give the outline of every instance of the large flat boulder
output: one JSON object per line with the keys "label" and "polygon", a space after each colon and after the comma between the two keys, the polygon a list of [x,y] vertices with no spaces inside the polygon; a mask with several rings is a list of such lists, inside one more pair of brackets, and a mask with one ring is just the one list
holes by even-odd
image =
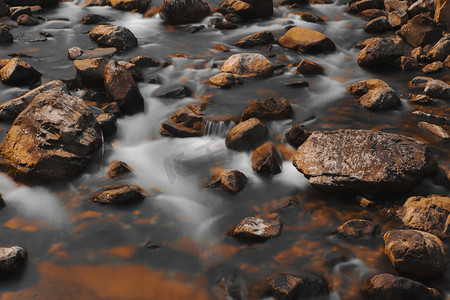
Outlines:
{"label": "large flat boulder", "polygon": [[73,177],[82,171],[92,159],[102,143],[101,130],[87,104],[81,99],[57,90],[50,90],[37,96],[16,119],[0,145],[0,169],[7,172],[16,180],[29,183],[50,182]]}
{"label": "large flat boulder", "polygon": [[330,191],[361,192],[376,192],[391,191],[398,192],[410,190],[424,178],[435,166],[435,162],[427,145],[409,137],[377,131],[367,130],[349,130],[342,130],[318,132],[313,133],[308,138],[298,149],[293,158],[293,165],[307,177],[312,185],[318,188]]}
{"label": "large flat boulder", "polygon": [[286,32],[278,41],[281,46],[301,52],[317,53],[324,52],[334,51],[336,48],[335,44],[325,35],[319,32],[310,29],[299,27],[293,27]]}

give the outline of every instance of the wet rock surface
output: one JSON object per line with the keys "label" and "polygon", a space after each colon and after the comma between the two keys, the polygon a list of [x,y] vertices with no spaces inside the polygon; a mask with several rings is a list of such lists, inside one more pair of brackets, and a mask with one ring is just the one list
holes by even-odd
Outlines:
{"label": "wet rock surface", "polygon": [[366,42],[365,46],[359,53],[357,59],[359,66],[364,67],[376,67],[380,64],[385,63],[392,61],[403,54],[404,46],[403,41],[399,38],[374,38]]}
{"label": "wet rock surface", "polygon": [[340,226],[336,229],[335,233],[344,238],[350,239],[361,238],[370,238],[376,236],[380,234],[380,227],[371,221],[362,219],[354,219],[346,222]]}
{"label": "wet rock surface", "polygon": [[271,142],[267,142],[257,148],[253,151],[251,159],[252,163],[252,169],[258,173],[264,175],[275,175],[281,172],[281,168],[282,160],[275,145]]}
{"label": "wet rock surface", "polygon": [[31,82],[35,82],[39,80],[42,74],[36,70],[30,65],[22,60],[18,58],[14,58],[5,65],[0,71],[0,77],[2,82],[6,84],[15,85],[25,85]]}
{"label": "wet rock surface", "polygon": [[202,136],[205,130],[205,118],[201,112],[201,105],[190,104],[185,107],[183,107],[178,110],[166,121],[161,124],[159,130],[161,135],[171,137],[195,137]]}
{"label": "wet rock surface", "polygon": [[305,52],[316,53],[334,51],[336,47],[329,37],[319,32],[310,29],[298,27],[293,27],[286,32],[278,41],[281,46],[301,52]]}
{"label": "wet rock surface", "polygon": [[267,127],[261,121],[256,118],[252,118],[238,124],[227,133],[225,141],[225,144],[227,148],[238,151],[242,151],[249,150],[253,148],[258,146],[265,141],[268,133]]}
{"label": "wet rock surface", "polygon": [[91,30],[89,34],[91,39],[97,42],[98,46],[109,47],[114,47],[118,49],[124,50],[128,50],[137,47],[138,43],[137,39],[132,32],[128,29],[122,26],[106,25],[99,25]]}
{"label": "wet rock surface", "polygon": [[219,187],[225,191],[234,194],[238,193],[243,190],[248,180],[246,176],[241,172],[237,170],[232,170],[230,171],[225,171],[217,174],[209,184],[209,186],[214,187]]}
{"label": "wet rock surface", "polygon": [[260,54],[254,53],[242,53],[233,55],[226,60],[222,66],[219,72],[222,73],[230,73],[236,75],[242,76],[244,78],[269,77],[272,76],[274,69],[272,64],[267,58]]}
{"label": "wet rock surface", "polygon": [[266,99],[256,99],[251,102],[247,107],[242,114],[242,120],[247,120],[251,118],[256,118],[263,121],[284,119],[291,118],[293,113],[292,108],[288,101],[283,98],[270,98]]}
{"label": "wet rock surface", "polygon": [[307,177],[312,185],[318,188],[331,191],[371,191],[375,192],[386,191],[405,191],[409,190],[430,172],[434,166],[434,161],[427,145],[410,138],[404,136],[368,130],[338,130],[325,132],[314,132],[299,148],[293,158],[293,165]]}
{"label": "wet rock surface", "polygon": [[234,237],[251,240],[264,240],[275,237],[281,234],[282,226],[281,224],[275,221],[271,220],[253,217],[247,217],[241,221],[237,224],[230,230],[229,235]]}
{"label": "wet rock surface", "polygon": [[182,24],[198,22],[200,21],[210,14],[210,10],[209,6],[205,1],[201,0],[164,0],[164,2],[160,9],[159,13],[162,19],[169,23],[176,24]]}
{"label": "wet rock surface", "polygon": [[141,187],[134,185],[110,185],[102,187],[102,190],[94,194],[90,197],[89,201],[94,202],[101,204],[128,204],[136,202],[141,201],[145,198],[145,191]]}
{"label": "wet rock surface", "polygon": [[122,161],[112,161],[110,164],[107,174],[110,178],[117,178],[122,177],[128,175],[134,171],[128,164]]}
{"label": "wet rock surface", "polygon": [[283,273],[279,273],[269,277],[266,284],[268,288],[270,293],[274,295],[278,299],[287,299],[310,298],[328,294],[328,289],[323,279],[318,276],[311,274],[296,275],[292,274]]}
{"label": "wet rock surface", "polygon": [[6,276],[11,274],[20,272],[24,268],[28,256],[28,252],[24,248],[17,246],[12,246],[8,247],[0,247],[0,276]]}

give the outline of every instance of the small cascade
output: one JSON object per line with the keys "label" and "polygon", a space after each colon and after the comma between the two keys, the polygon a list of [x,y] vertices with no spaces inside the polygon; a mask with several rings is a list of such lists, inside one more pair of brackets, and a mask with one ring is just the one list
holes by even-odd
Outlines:
{"label": "small cascade", "polygon": [[207,120],[206,123],[204,135],[206,136],[210,136],[225,137],[228,132],[237,124],[232,121],[227,122],[225,121],[211,121]]}

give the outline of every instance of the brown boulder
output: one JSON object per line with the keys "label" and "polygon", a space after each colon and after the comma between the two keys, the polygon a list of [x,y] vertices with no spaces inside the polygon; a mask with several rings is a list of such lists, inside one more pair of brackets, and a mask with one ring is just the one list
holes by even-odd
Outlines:
{"label": "brown boulder", "polygon": [[75,60],[74,63],[77,73],[77,78],[84,86],[93,87],[102,87],[104,84],[104,70],[107,63],[106,59],[102,58],[92,58],[94,59]]}
{"label": "brown boulder", "polygon": [[68,55],[69,59],[74,60],[80,59],[79,60],[98,58],[102,57],[105,58],[111,58],[117,51],[116,47],[100,48],[90,49],[84,50],[78,47],[73,47],[68,49]]}
{"label": "brown boulder", "polygon": [[68,90],[64,83],[58,80],[55,80],[42,85],[34,89],[19,97],[5,102],[0,105],[0,121],[4,122],[5,121],[10,122],[14,120],[37,96],[44,92],[49,91],[61,92],[64,93],[69,94]]}
{"label": "brown boulder", "polygon": [[33,82],[39,81],[42,75],[42,74],[33,68],[32,66],[16,57],[16,58],[11,59],[9,63],[0,70],[0,77],[2,82],[6,84],[15,85],[24,85]]}
{"label": "brown boulder", "polygon": [[436,8],[434,16],[437,23],[442,25],[445,30],[449,31],[450,29],[450,13],[449,15],[450,7],[450,1],[448,0],[436,0]]}
{"label": "brown boulder", "polygon": [[370,238],[379,234],[380,234],[380,227],[374,223],[368,220],[360,219],[353,219],[346,222],[340,226],[336,229],[335,233],[343,237],[348,239],[359,238]]}
{"label": "brown boulder", "polygon": [[267,142],[257,148],[253,151],[251,159],[252,163],[252,169],[260,174],[267,175],[275,175],[281,172],[282,160],[275,145],[271,142]]}
{"label": "brown boulder", "polygon": [[131,173],[134,171],[128,164],[122,161],[111,161],[109,167],[109,169],[107,173],[108,177],[113,178],[117,178],[122,177]]}
{"label": "brown boulder", "polygon": [[251,118],[255,118],[266,121],[271,120],[279,120],[284,119],[291,118],[293,113],[292,108],[288,101],[283,98],[269,98],[265,99],[256,99],[251,102],[244,111],[242,115],[242,120],[246,120]]}
{"label": "brown boulder", "polygon": [[117,118],[114,114],[110,113],[103,113],[96,116],[96,120],[98,123],[102,131],[103,135],[103,137],[108,137],[116,133],[117,129]]}
{"label": "brown boulder", "polygon": [[233,150],[240,151],[246,151],[256,147],[263,143],[266,139],[268,134],[268,130],[266,125],[259,120],[255,118],[251,118],[238,124],[229,131],[226,136],[225,143],[226,147]]}
{"label": "brown boulder", "polygon": [[363,95],[374,89],[386,87],[389,87],[389,85],[383,81],[378,79],[370,79],[368,80],[362,80],[347,86],[346,89],[349,93],[356,95]]}
{"label": "brown boulder", "polygon": [[432,288],[428,288],[428,287],[419,282],[385,273],[374,276],[365,282],[364,282],[362,290],[369,295],[372,299],[397,300],[441,300],[442,298],[438,291]]}
{"label": "brown boulder", "polygon": [[313,75],[322,74],[325,72],[325,68],[311,60],[304,58],[299,64],[297,67],[297,72],[304,75]]}
{"label": "brown boulder", "polygon": [[419,62],[414,58],[412,57],[401,56],[400,61],[400,68],[402,72],[405,72],[413,70],[417,70],[420,66]]}
{"label": "brown boulder", "polygon": [[384,16],[380,16],[380,17],[374,19],[368,22],[364,28],[364,31],[368,33],[382,33],[387,31],[389,27],[389,25],[388,18]]}
{"label": "brown boulder", "polygon": [[20,271],[24,268],[28,255],[27,250],[21,247],[17,246],[12,246],[8,247],[0,247],[0,276],[7,276],[12,273],[16,273]]}
{"label": "brown boulder", "polygon": [[173,24],[182,24],[199,22],[205,18],[210,15],[210,9],[208,5],[205,1],[201,0],[164,0],[159,12],[162,19],[167,22]]}
{"label": "brown boulder", "polygon": [[410,5],[408,9],[407,8],[407,12],[410,18],[412,18],[417,15],[422,14],[428,14],[433,17],[436,7],[436,1],[434,0],[417,0],[417,1]]}
{"label": "brown boulder", "polygon": [[383,237],[385,245],[385,253],[392,265],[398,272],[413,275],[420,277],[432,277],[440,275],[444,272],[447,266],[447,262],[444,245],[438,237],[430,233],[414,230],[392,230],[385,233]]}
{"label": "brown boulder", "polygon": [[149,1],[147,0],[108,0],[110,6],[116,9],[128,11],[134,11],[145,12],[147,9],[149,5]]}
{"label": "brown boulder", "polygon": [[122,113],[129,115],[141,112],[144,110],[144,101],[137,85],[129,72],[127,71],[114,60],[110,60],[106,65],[104,69],[104,76],[105,80],[104,84],[108,94],[112,100],[118,104]]}
{"label": "brown boulder", "polygon": [[301,124],[294,124],[290,130],[285,134],[285,137],[289,144],[293,146],[293,147],[297,149],[301,144],[306,141],[306,139],[315,131],[313,130],[308,128]]}
{"label": "brown boulder", "polygon": [[300,276],[286,273],[278,273],[267,278],[266,284],[270,293],[278,299],[288,300],[314,298],[328,294],[328,288],[323,279],[318,276],[311,274],[301,274]]}
{"label": "brown boulder", "polygon": [[250,48],[256,46],[272,44],[274,40],[273,34],[269,31],[262,31],[242,38],[235,43],[234,45],[238,47],[245,48]]}
{"label": "brown boulder", "polygon": [[219,72],[222,73],[230,73],[241,76],[244,78],[269,77],[273,75],[274,68],[271,62],[267,58],[260,54],[256,53],[241,53],[239,54],[235,54],[229,57],[224,63],[221,68]]}
{"label": "brown boulder", "polygon": [[359,53],[357,59],[358,65],[362,67],[378,67],[388,62],[392,61],[403,54],[404,44],[401,38],[391,37],[386,38],[371,38],[370,41],[366,40],[367,42],[364,47]]}
{"label": "brown boulder", "polygon": [[25,14],[21,14],[17,19],[18,24],[24,26],[31,26],[38,25],[39,23],[39,21],[35,18],[32,16]]}
{"label": "brown boulder", "polygon": [[408,8],[408,2],[406,1],[400,0],[384,0],[384,2],[385,10],[389,13],[395,11],[402,11],[406,12],[406,11]]}
{"label": "brown boulder", "polygon": [[239,18],[239,21],[246,21],[251,20],[255,18],[266,18],[272,16],[273,12],[273,0],[226,0],[219,6],[219,11],[226,16],[234,14]]}
{"label": "brown boulder", "polygon": [[104,16],[96,14],[88,14],[82,17],[81,24],[90,25],[96,24],[113,21],[114,19],[108,16]]}
{"label": "brown boulder", "polygon": [[399,32],[405,41],[414,47],[424,46],[428,44],[436,43],[442,36],[442,30],[435,21],[428,16],[423,14],[421,14],[416,16],[409,20],[407,24],[403,25]]}
{"label": "brown boulder", "polygon": [[114,47],[121,50],[128,50],[134,48],[138,46],[138,42],[136,38],[132,32],[128,29],[122,26],[108,25],[99,25],[89,32],[89,34],[91,39],[97,42],[98,45],[104,47]]}
{"label": "brown boulder", "polygon": [[9,28],[5,26],[0,26],[0,44],[8,44],[13,43],[13,37],[11,33]]}
{"label": "brown boulder", "polygon": [[449,216],[450,212],[450,196],[432,195],[427,196],[415,196],[408,198],[401,209],[397,213],[398,216],[408,228],[429,232],[443,239],[450,237],[450,220]]}
{"label": "brown boulder", "polygon": [[432,79],[427,81],[424,89],[424,93],[429,96],[435,98],[437,98],[450,99],[450,84],[448,84],[440,80]]}
{"label": "brown boulder", "polygon": [[235,170],[229,171],[224,171],[216,175],[209,184],[209,186],[214,187],[219,187],[223,190],[230,193],[234,194],[238,193],[243,190],[248,180],[246,176],[242,172]]}
{"label": "brown boulder", "polygon": [[118,185],[112,185],[105,186],[101,189],[103,190],[91,195],[88,201],[95,202],[101,204],[127,204],[137,202],[143,200],[145,197],[146,192],[140,187],[135,185],[126,185],[120,184]]}
{"label": "brown boulder", "polygon": [[247,217],[241,221],[230,230],[229,235],[234,237],[252,240],[263,240],[275,237],[281,234],[282,228],[282,224],[271,220],[253,217]]}
{"label": "brown boulder", "polygon": [[443,62],[439,61],[435,61],[435,62],[428,64],[421,69],[422,72],[426,74],[430,74],[439,72],[443,70],[444,68]]}
{"label": "brown boulder", "polygon": [[240,85],[243,83],[243,79],[241,76],[229,73],[220,73],[216,75],[215,75],[208,79],[207,84],[217,87],[222,88],[229,88],[236,85]]}
{"label": "brown boulder", "polygon": [[419,122],[418,125],[428,131],[434,134],[442,139],[449,139],[450,137],[449,133],[442,127],[438,125],[425,122]]}
{"label": "brown boulder", "polygon": [[435,162],[427,145],[409,137],[377,131],[367,130],[347,130],[315,132],[299,147],[293,158],[293,165],[307,177],[312,185],[318,188],[331,191],[365,192],[363,193],[390,191],[398,192],[410,190],[428,174],[435,167]]}
{"label": "brown boulder", "polygon": [[299,16],[302,20],[306,22],[317,23],[321,23],[325,22],[324,19],[319,16],[309,12],[295,11],[294,11],[286,14],[286,17],[289,17],[290,15]]}
{"label": "brown boulder", "polygon": [[401,27],[402,25],[406,24],[408,20],[408,16],[406,12],[402,11],[394,11],[388,14],[388,25],[390,25],[390,27],[395,28]]}
{"label": "brown boulder", "polygon": [[81,99],[67,94],[60,90],[56,89],[40,93],[15,120],[0,146],[0,168],[19,181],[35,183],[55,181],[68,178],[72,178],[83,170],[92,159],[102,143],[101,130],[87,104]]}
{"label": "brown boulder", "polygon": [[346,10],[347,13],[352,14],[356,14],[368,9],[383,9],[383,1],[381,0],[359,0],[361,1],[356,1],[352,2]]}
{"label": "brown boulder", "polygon": [[156,59],[148,56],[137,56],[132,58],[128,61],[133,64],[140,68],[157,67],[158,67],[162,64]]}
{"label": "brown boulder", "polygon": [[450,54],[450,36],[445,36],[438,41],[428,52],[426,56],[429,61],[444,61]]}
{"label": "brown boulder", "polygon": [[161,124],[159,130],[161,135],[169,137],[194,137],[203,136],[205,129],[205,116],[201,113],[202,107],[198,104],[190,104],[184,107],[183,107],[178,110],[166,121]]}
{"label": "brown boulder", "polygon": [[367,9],[365,10],[364,10],[359,13],[358,14],[359,17],[365,20],[370,20],[383,16],[387,17],[388,15],[389,14],[385,11],[380,9]]}
{"label": "brown boulder", "polygon": [[400,99],[392,88],[388,87],[381,87],[379,88],[373,89],[364,95],[360,97],[359,102],[361,105],[371,110],[382,110],[396,107],[401,105]]}
{"label": "brown boulder", "polygon": [[293,27],[286,32],[278,41],[281,46],[301,52],[306,53],[306,52],[313,53],[325,52],[334,51],[336,48],[335,44],[325,35],[319,32],[310,29],[298,27]]}

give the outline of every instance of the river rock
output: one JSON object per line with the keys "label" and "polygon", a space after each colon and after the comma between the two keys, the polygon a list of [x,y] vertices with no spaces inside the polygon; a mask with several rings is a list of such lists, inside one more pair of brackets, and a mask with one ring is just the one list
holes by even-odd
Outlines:
{"label": "river rock", "polygon": [[352,94],[361,96],[367,93],[371,90],[379,88],[388,87],[390,86],[385,82],[379,79],[370,79],[368,80],[362,80],[352,84],[348,85],[346,88],[347,91]]}
{"label": "river rock", "polygon": [[446,0],[436,0],[436,7],[435,14],[434,14],[436,22],[441,25],[446,31],[450,30],[450,14],[448,13],[450,9],[450,1]]}
{"label": "river rock", "polygon": [[427,105],[433,104],[434,100],[430,97],[426,95],[420,94],[411,94],[409,100],[410,101],[413,103]]}
{"label": "river rock", "polygon": [[422,46],[422,47],[428,44],[436,43],[442,36],[442,30],[435,21],[428,16],[423,14],[421,14],[416,16],[409,20],[407,24],[403,25],[399,32],[405,41],[414,47]]}
{"label": "river rock", "polygon": [[273,97],[265,99],[256,99],[251,102],[244,111],[242,115],[242,120],[246,120],[251,118],[255,118],[266,121],[271,120],[278,120],[290,118],[292,117],[293,111],[291,106],[287,100],[283,98],[271,98]]}
{"label": "river rock", "polygon": [[387,17],[382,16],[377,18],[376,18],[368,22],[364,28],[364,31],[368,33],[382,33],[387,31],[389,27],[389,23]]}
{"label": "river rock", "polygon": [[361,18],[369,21],[382,16],[388,17],[388,13],[385,11],[380,9],[367,9],[362,11],[357,15]]}
{"label": "river rock", "polygon": [[449,139],[450,137],[449,133],[442,127],[438,125],[425,122],[419,122],[418,125],[428,131],[434,134],[442,139]]}
{"label": "river rock", "polygon": [[373,299],[396,300],[441,300],[442,298],[439,292],[433,288],[429,288],[421,283],[413,280],[388,274],[379,274],[364,282],[362,290],[366,293]]}
{"label": "river rock", "polygon": [[352,14],[356,14],[368,9],[383,9],[383,1],[381,0],[358,0],[360,1],[356,1],[352,2],[346,10],[347,13]]}
{"label": "river rock", "polygon": [[102,131],[103,135],[103,137],[107,137],[111,136],[116,133],[117,129],[117,118],[114,114],[110,113],[103,113],[98,115],[97,115],[96,119]]}
{"label": "river rock", "polygon": [[247,217],[241,221],[230,230],[229,235],[235,237],[252,240],[264,240],[275,237],[281,234],[282,228],[282,224],[272,220],[265,219],[254,217]]}
{"label": "river rock", "polygon": [[20,25],[27,26],[31,26],[38,25],[39,23],[39,21],[35,18],[31,16],[26,14],[21,14],[17,19],[18,24]]}
{"label": "river rock", "polygon": [[17,117],[0,145],[0,169],[6,171],[17,180],[30,183],[55,181],[68,178],[72,178],[83,170],[92,159],[102,143],[101,132],[100,128],[89,108],[83,100],[77,97],[71,96],[58,89],[55,89],[39,93],[29,105]]}
{"label": "river rock", "polygon": [[108,0],[110,6],[116,9],[128,11],[134,11],[145,12],[147,9],[149,5],[149,1],[147,0]]}
{"label": "river rock", "polygon": [[162,19],[167,22],[173,24],[179,24],[194,23],[202,21],[205,18],[210,15],[210,9],[208,5],[205,1],[201,0],[164,0],[159,12]]}
{"label": "river rock", "polygon": [[293,165],[308,178],[310,183],[317,188],[332,191],[362,192],[367,193],[372,192],[395,191],[393,192],[408,191],[417,185],[435,166],[435,162],[427,145],[409,137],[377,131],[367,130],[355,130],[349,129],[332,131],[314,132],[298,149],[293,158]]}
{"label": "river rock", "polygon": [[241,172],[237,170],[232,170],[230,171],[224,171],[216,175],[209,184],[209,186],[214,187],[219,187],[223,190],[232,194],[236,194],[243,190],[248,180],[246,176]]}
{"label": "river rock", "polygon": [[245,48],[250,48],[256,46],[272,44],[274,40],[273,34],[269,31],[262,31],[242,38],[235,43],[234,45],[238,47]]}
{"label": "river rock", "polygon": [[226,136],[225,143],[226,147],[233,150],[240,151],[246,151],[258,146],[263,143],[266,139],[268,134],[268,130],[266,125],[259,120],[255,118],[251,118],[242,122],[238,124],[229,131]]}
{"label": "river rock", "polygon": [[434,80],[434,79],[430,77],[420,76],[415,76],[409,83],[409,87],[413,89],[421,89],[423,90],[429,82]]}
{"label": "river rock", "polygon": [[398,272],[413,275],[420,277],[432,277],[441,275],[445,270],[447,266],[447,260],[444,245],[440,239],[433,234],[416,230],[390,230],[384,234],[383,238],[385,245],[385,253],[392,265]]}
{"label": "river rock", "polygon": [[121,50],[128,50],[134,48],[138,46],[138,42],[136,38],[132,32],[128,29],[122,26],[108,25],[99,25],[91,30],[89,34],[91,39],[97,42],[98,45],[104,47],[114,47]]}
{"label": "river rock", "polygon": [[410,18],[412,18],[417,15],[422,14],[426,14],[433,15],[436,7],[436,1],[434,0],[419,0],[411,4],[407,10],[407,12]]}
{"label": "river rock", "polygon": [[16,7],[11,7],[10,10],[10,19],[14,20],[18,21],[17,20],[20,16],[25,15],[31,16],[32,14],[31,8],[28,6],[18,6]]}
{"label": "river rock", "polygon": [[271,142],[267,142],[257,148],[253,151],[251,159],[252,163],[252,169],[258,173],[264,175],[275,175],[281,172],[282,159],[275,145]]}
{"label": "river rock", "polygon": [[9,63],[0,70],[0,77],[2,82],[6,84],[13,85],[22,85],[27,84],[31,82],[35,82],[40,80],[42,74],[36,70],[30,65],[17,57],[12,59]]}
{"label": "river rock", "polygon": [[140,187],[136,185],[124,184],[120,184],[118,185],[112,185],[104,186],[102,190],[90,196],[89,201],[94,202],[101,204],[127,204],[137,202],[143,200],[145,197],[146,192]]}
{"label": "river rock", "polygon": [[227,17],[229,15],[234,14],[240,19],[239,22],[243,21],[247,21],[251,20],[255,18],[266,18],[272,16],[273,12],[273,0],[244,0],[246,1],[238,0],[226,0],[219,6],[219,11]]}
{"label": "river rock", "polygon": [[361,238],[370,238],[380,234],[380,227],[371,221],[362,219],[353,219],[346,222],[340,226],[336,229],[335,233],[343,237],[348,239]]}
{"label": "river rock", "polygon": [[227,89],[225,88],[229,88],[233,86],[240,85],[243,83],[243,79],[241,76],[229,73],[220,73],[208,79],[207,84],[217,87]]}
{"label": "river rock", "polygon": [[0,17],[1,17],[9,16],[10,15],[10,11],[8,5],[3,1],[5,0],[0,0]]}
{"label": "river rock", "polygon": [[449,229],[450,220],[449,216],[450,212],[450,196],[434,195],[430,195],[426,196],[415,196],[408,198],[401,209],[397,213],[398,216],[402,221],[409,228],[428,232],[433,234],[442,239],[447,239],[450,235],[450,227]]}
{"label": "river rock", "polygon": [[82,17],[81,24],[90,25],[98,24],[100,23],[109,22],[114,20],[112,17],[95,14],[88,14]]}
{"label": "river rock", "polygon": [[413,57],[411,57],[401,56],[400,61],[400,68],[402,72],[406,72],[414,70],[417,70],[420,66],[419,62]]}
{"label": "river rock", "polygon": [[444,68],[444,66],[442,62],[440,61],[435,61],[435,62],[428,64],[424,67],[423,67],[421,71],[426,74],[430,74],[439,72],[443,70]]}
{"label": "river rock", "polygon": [[392,0],[384,0],[384,4],[385,10],[389,13],[395,11],[406,11],[408,8],[408,4],[406,1]]}
{"label": "river rock", "polygon": [[161,135],[169,137],[195,137],[202,136],[204,132],[205,128],[205,117],[201,112],[202,108],[200,104],[190,104],[184,107],[183,107],[178,110],[166,121],[161,124],[159,130]]}
{"label": "river rock", "polygon": [[318,64],[313,61],[306,58],[304,58],[299,64],[297,67],[297,72],[304,75],[312,75],[323,74],[325,70],[325,68],[319,64]]}
{"label": "river rock", "polygon": [[52,90],[52,91],[65,93],[69,94],[68,90],[64,83],[58,80],[52,81],[42,85],[34,89],[19,97],[5,102],[0,105],[0,122],[12,122],[28,105],[31,102],[39,95],[44,92]]}
{"label": "river rock", "polygon": [[336,48],[335,44],[325,35],[319,32],[310,29],[298,27],[293,27],[286,32],[278,41],[281,46],[301,52],[306,53],[316,53],[334,51]]}
{"label": "river rock", "polygon": [[328,294],[328,288],[323,279],[318,276],[311,274],[306,274],[296,275],[285,273],[278,273],[267,278],[266,285],[270,293],[277,299],[291,300],[298,299],[307,299],[314,298]]}
{"label": "river rock", "polygon": [[424,93],[429,96],[435,98],[450,99],[450,84],[448,84],[440,80],[433,79],[427,81],[424,89]]}
{"label": "river rock", "polygon": [[135,64],[137,67],[142,68],[154,67],[158,67],[162,64],[156,59],[148,56],[137,56],[130,59],[130,63]]}
{"label": "river rock", "polygon": [[22,270],[25,265],[28,255],[27,250],[21,247],[17,246],[12,246],[8,247],[0,247],[0,276],[6,276],[12,273],[16,273]]}
{"label": "river rock", "polygon": [[77,60],[90,59],[103,57],[104,58],[110,58],[116,53],[117,49],[114,47],[100,48],[88,49],[84,50],[78,47],[73,47],[68,49],[68,55],[69,59],[73,60]]}
{"label": "river rock", "polygon": [[92,59],[78,60],[74,60],[74,65],[76,69],[77,73],[77,78],[84,86],[93,87],[102,87],[104,84],[104,70],[107,63],[106,59],[102,58],[94,58]]}
{"label": "river rock", "polygon": [[109,177],[114,179],[128,175],[134,171],[132,167],[131,167],[126,163],[122,161],[111,161],[109,167],[107,174],[108,176]]}
{"label": "river rock", "polygon": [[114,60],[110,60],[106,65],[104,71],[104,76],[105,80],[104,84],[108,94],[112,100],[118,104],[122,113],[129,115],[141,112],[144,110],[144,101],[140,92],[134,80],[129,72],[127,71]]}
{"label": "river rock", "polygon": [[164,98],[181,99],[187,97],[191,97],[192,95],[192,91],[189,87],[182,85],[173,85],[175,86],[164,87],[157,90],[155,96],[159,98]]}
{"label": "river rock", "polygon": [[450,36],[445,36],[438,41],[428,52],[426,56],[429,61],[443,61],[447,58],[450,53]]}
{"label": "river rock", "polygon": [[5,26],[0,26],[0,44],[8,44],[13,43],[13,37],[11,33],[10,32],[9,28]]}
{"label": "river rock", "polygon": [[291,12],[286,15],[287,18],[290,15],[295,15],[300,16],[301,19],[306,22],[317,23],[321,23],[325,22],[324,19],[317,15],[309,12],[304,12],[298,11],[300,12]]}
{"label": "river rock", "polygon": [[361,105],[371,110],[382,110],[396,107],[401,105],[400,99],[392,88],[388,87],[381,87],[379,88],[373,89],[364,95],[360,97],[359,102]]}
{"label": "river rock", "polygon": [[285,137],[289,144],[293,146],[293,147],[297,149],[301,144],[306,141],[306,139],[315,131],[306,127],[302,124],[294,124],[290,130],[285,134]]}
{"label": "river rock", "polygon": [[241,53],[239,54],[235,54],[229,57],[224,63],[221,68],[219,72],[222,73],[230,73],[241,76],[244,78],[269,77],[273,75],[274,69],[273,65],[267,58],[260,54],[256,53]]}
{"label": "river rock", "polygon": [[404,44],[401,38],[391,37],[386,38],[371,38],[370,41],[366,40],[365,46],[359,53],[357,59],[358,65],[362,67],[378,67],[392,61],[403,54]]}
{"label": "river rock", "polygon": [[388,14],[388,25],[393,28],[397,28],[407,23],[408,19],[408,15],[406,12],[402,11],[394,11]]}

